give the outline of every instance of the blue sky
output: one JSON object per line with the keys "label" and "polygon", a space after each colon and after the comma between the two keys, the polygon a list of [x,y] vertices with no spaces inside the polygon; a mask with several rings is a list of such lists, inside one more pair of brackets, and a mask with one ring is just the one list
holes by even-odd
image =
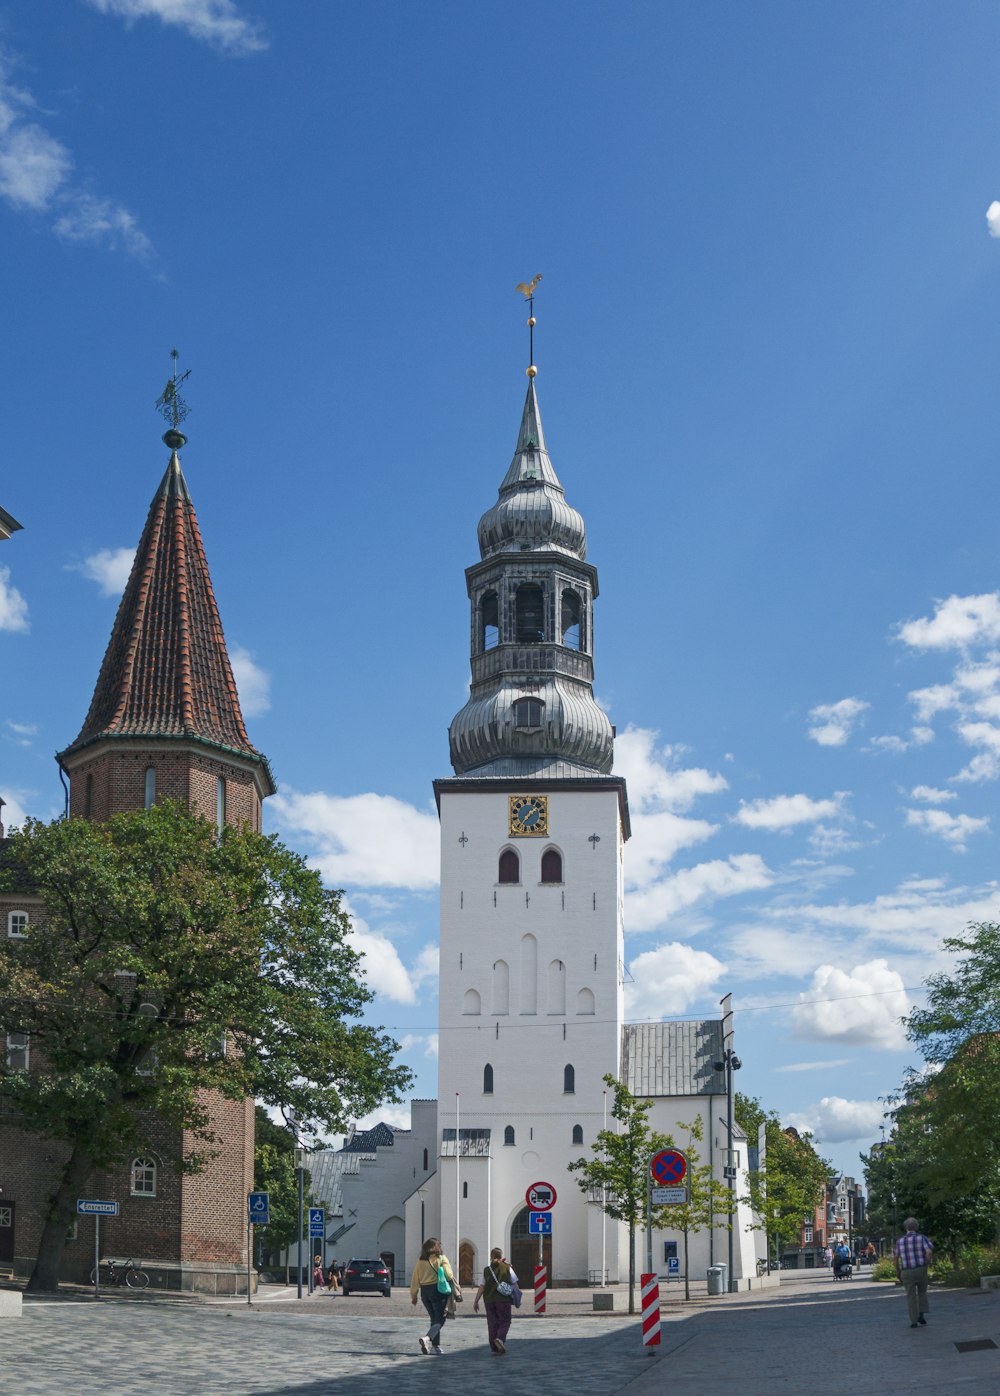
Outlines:
{"label": "blue sky", "polygon": [[535,358],[548,446],[570,502],[583,513],[602,590],[596,609],[596,691],[618,727],[617,769],[628,776],[635,835],[626,853],[631,1017],[710,1015],[726,990],[735,994],[741,1086],[816,1136],[843,1168],[879,1134],[880,1102],[914,1058],[897,1027],[926,974],[944,966],[940,938],[998,913],[996,784],[1000,770],[1000,562],[996,540],[1000,313],[999,11],[992,4],[560,4],[356,3],[213,0],[0,0],[0,503],[26,526],[0,550],[0,782],[8,819],[55,816],[63,801],[52,754],[75,736],[87,708],[128,562],[167,458],[153,406],[178,345],[192,409],[183,456],[253,737],[278,777],[269,824],[346,889],[377,996],[375,1018],[398,1031],[423,1096],[435,1093],[436,776],[448,775],[447,728],[468,683],[468,620],[463,569],[477,559],[475,528],[511,460],[523,396],[527,331],[515,284],[541,271]]}

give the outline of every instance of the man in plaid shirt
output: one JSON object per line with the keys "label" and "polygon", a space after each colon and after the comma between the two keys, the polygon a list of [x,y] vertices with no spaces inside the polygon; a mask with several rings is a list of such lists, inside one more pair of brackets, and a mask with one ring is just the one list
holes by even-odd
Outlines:
{"label": "man in plaid shirt", "polygon": [[904,1221],[905,1232],[896,1243],[895,1258],[897,1276],[905,1287],[911,1328],[926,1324],[927,1304],[928,1264],[933,1251],[932,1243],[918,1230],[918,1221],[912,1216]]}

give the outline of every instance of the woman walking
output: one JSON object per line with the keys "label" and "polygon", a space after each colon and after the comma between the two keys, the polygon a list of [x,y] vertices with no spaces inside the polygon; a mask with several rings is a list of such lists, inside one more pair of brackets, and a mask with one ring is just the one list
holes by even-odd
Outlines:
{"label": "woman walking", "polygon": [[512,1286],[517,1280],[510,1265],[503,1257],[502,1250],[498,1247],[491,1249],[489,1266],[485,1267],[483,1281],[476,1293],[473,1309],[477,1313],[481,1298],[485,1305],[490,1349],[496,1355],[503,1355],[506,1350],[505,1344],[512,1317]]}
{"label": "woman walking", "polygon": [[[412,1274],[410,1288],[412,1304],[416,1306],[418,1299],[422,1301],[430,1320],[427,1334],[418,1338],[421,1351],[426,1354],[433,1350],[437,1355],[441,1355],[440,1336],[446,1317],[445,1311],[449,1296],[453,1291],[458,1298],[458,1290],[450,1264],[442,1250],[439,1238],[430,1237],[424,1243]],[[440,1288],[443,1279],[445,1287]]]}

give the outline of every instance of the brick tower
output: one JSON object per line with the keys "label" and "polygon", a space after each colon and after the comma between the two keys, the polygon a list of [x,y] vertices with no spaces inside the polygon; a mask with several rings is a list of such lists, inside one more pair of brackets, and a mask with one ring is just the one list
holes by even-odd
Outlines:
{"label": "brick tower", "polygon": [[[56,758],[69,783],[69,815],[100,820],[168,798],[185,801],[210,820],[261,829],[261,802],[276,790],[267,761],[247,736],[197,519],[177,453],[187,440],[178,429],[175,378],[173,427],[162,437],[171,452],[166,471],[155,493],[82,730]],[[229,1293],[245,1286],[246,1264],[245,1198],[253,1184],[254,1101],[235,1102],[214,1098],[209,1126],[218,1139],[217,1156],[197,1175],[181,1175],[174,1165],[197,1142],[181,1130],[158,1129],[154,1157],[133,1161],[118,1174],[98,1174],[93,1195],[118,1200],[121,1215],[105,1223],[105,1253],[141,1255],[155,1282],[165,1287]],[[67,1249],[67,1274],[74,1266],[76,1242]]]}

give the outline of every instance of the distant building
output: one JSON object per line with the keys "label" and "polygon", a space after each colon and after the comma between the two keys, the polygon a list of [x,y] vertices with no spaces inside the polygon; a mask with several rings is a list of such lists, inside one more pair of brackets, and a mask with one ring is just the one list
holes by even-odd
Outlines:
{"label": "distant building", "polygon": [[21,530],[23,526],[6,511],[0,507],[0,541],[8,540],[15,531]]}

